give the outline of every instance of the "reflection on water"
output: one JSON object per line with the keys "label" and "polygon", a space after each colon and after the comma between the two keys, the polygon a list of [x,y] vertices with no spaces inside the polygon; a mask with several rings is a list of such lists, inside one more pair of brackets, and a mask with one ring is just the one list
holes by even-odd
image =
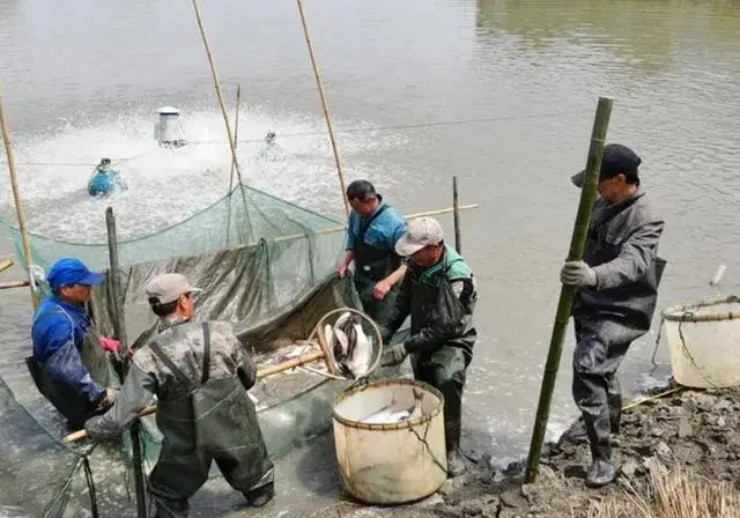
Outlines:
{"label": "reflection on water", "polygon": [[479,0],[476,21],[477,34],[481,41],[494,45],[497,38],[507,35],[517,36],[516,45],[526,59],[527,51],[539,51],[545,48],[557,48],[563,45],[585,45],[593,52],[600,52],[604,58],[602,65],[606,67],[618,66],[623,74],[627,70],[646,75],[668,72],[676,63],[675,51],[689,39],[699,39],[706,44],[711,44],[714,51],[725,52],[730,47],[739,48],[740,18],[733,6],[738,6],[736,1],[695,2],[626,0],[620,1],[598,0],[587,2],[580,0],[567,0],[563,2],[500,0]]}
{"label": "reflection on water", "polygon": [[[740,1],[505,0],[376,0],[372,1],[312,0],[308,13],[338,130],[338,141],[349,179],[368,177],[404,213],[449,206],[450,176],[459,176],[463,202],[481,203],[481,209],[463,214],[464,253],[479,281],[478,325],[480,334],[466,392],[465,445],[502,457],[521,454],[526,447],[559,288],[557,272],[565,253],[579,193],[567,182],[570,174],[584,165],[595,102],[599,94],[616,97],[608,139],[630,145],[642,156],[645,187],[667,222],[660,253],[670,261],[661,289],[659,308],[708,295],[707,280],[719,262],[729,265],[722,290],[740,293],[740,174]],[[149,147],[153,111],[159,104],[177,104],[186,119],[198,119],[191,132],[209,139],[223,139],[223,130],[190,6],[178,0],[0,1],[0,72],[20,161],[73,161],[89,164],[73,170],[22,167],[19,173],[33,223],[62,234],[71,222],[55,218],[83,187],[91,166],[104,155],[125,156]],[[239,135],[262,140],[266,131],[276,131],[287,160],[252,164],[255,146],[240,146],[249,183],[332,214],[340,210],[334,168],[294,3],[212,0],[202,5],[221,76],[232,99],[236,83],[241,83],[246,105]],[[169,213],[148,219],[146,212],[165,191],[179,194],[171,219],[209,204],[225,192],[230,159],[227,146],[190,150],[165,166],[142,158],[127,166],[134,189],[115,202],[130,211],[130,233],[168,223]],[[27,348],[27,309],[7,312],[8,303],[27,304],[21,293],[0,298],[0,331],[9,354],[17,360]],[[622,368],[623,386],[630,388],[645,380],[655,333],[634,344]],[[559,426],[571,419],[569,331],[552,419]],[[90,202],[77,205],[87,224],[76,227],[79,234],[102,237],[103,208]],[[10,193],[1,180],[0,203],[7,215]],[[657,355],[666,373],[666,349]],[[434,121],[462,121],[453,125],[434,125]]]}

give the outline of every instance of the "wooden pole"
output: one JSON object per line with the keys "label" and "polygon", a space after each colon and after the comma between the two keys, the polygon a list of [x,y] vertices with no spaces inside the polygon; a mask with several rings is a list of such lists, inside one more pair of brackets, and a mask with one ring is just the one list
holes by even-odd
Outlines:
{"label": "wooden pole", "polygon": [[[231,211],[231,191],[232,193],[236,167],[236,162],[232,156],[232,161],[230,175],[230,179],[228,193],[228,207],[226,237],[226,245],[228,248],[230,233]],[[240,85],[237,85],[235,116],[234,141],[234,148],[236,148],[238,141],[239,113],[241,90]]]}
{"label": "wooden pole", "polygon": [[[239,113],[241,93],[241,89],[240,85],[237,85],[235,115],[234,138],[233,143],[234,149],[236,149],[238,142]],[[235,159],[236,158],[232,157],[232,161],[230,175],[229,193],[233,189],[233,185],[236,168],[237,164]]]}
{"label": "wooden pole", "polygon": [[18,281],[12,281],[0,283],[0,289],[10,289],[31,286],[30,281],[26,280],[22,280]]}
{"label": "wooden pole", "polygon": [[[257,373],[257,378],[260,379],[289,370],[320,359],[324,358],[324,352],[320,350],[316,350],[300,357],[289,360],[285,362],[260,369]],[[72,433],[64,437],[64,442],[75,442],[87,438],[87,431],[83,429]],[[142,410],[139,414],[139,417],[144,417],[152,414],[156,412],[156,405],[150,405]]]}
{"label": "wooden pole", "polygon": [[[115,336],[120,342],[119,354],[124,358],[128,357],[125,353],[128,349],[124,312],[121,302],[120,277],[119,279],[120,269],[116,223],[112,207],[108,207],[106,211],[110,265],[109,286],[109,294],[112,301],[113,324]],[[147,517],[145,488],[142,461],[140,435],[141,435],[140,422],[136,419],[129,431],[132,448],[132,457],[137,505],[137,517],[142,518]],[[120,382],[124,382],[126,367],[125,363],[118,371]]]}
{"label": "wooden pole", "polygon": [[455,244],[456,251],[460,254],[462,253],[461,244],[461,238],[459,216],[458,189],[457,176],[453,176],[453,212],[454,222]]}
{"label": "wooden pole", "polygon": [[0,262],[0,273],[6,270],[11,267],[14,263],[12,259],[6,259],[1,261]]}
{"label": "wooden pole", "polygon": [[[539,399],[536,417],[528,456],[525,483],[533,483],[537,476],[541,452],[545,436],[552,397],[562,352],[563,338],[571,315],[572,303],[576,287],[563,285],[561,291],[551,338]],[[597,194],[598,179],[613,99],[600,96],[597,108],[592,131],[586,169],[586,180],[581,192],[577,215],[573,231],[567,261],[582,260],[591,219],[592,210]]]}
{"label": "wooden pole", "polygon": [[346,195],[346,184],[341,162],[336,141],[334,134],[332,119],[318,65],[313,49],[312,43],[304,11],[302,0],[297,0],[300,17],[313,71],[317,84],[320,99],[326,122],[340,184],[341,192],[344,208],[345,218],[349,218],[350,207]]}
{"label": "wooden pole", "polygon": [[[8,167],[18,222],[21,235],[22,249],[24,257],[22,259],[27,266],[33,263],[31,252],[29,234],[22,205],[15,167],[14,157],[11,144],[9,130],[4,110],[2,94],[0,91],[0,128],[2,129],[3,139],[7,157]],[[31,298],[32,306],[36,309],[37,303],[35,294],[31,287]]]}
{"label": "wooden pole", "polygon": [[232,134],[231,128],[226,109],[218,76],[208,40],[202,21],[202,17],[199,2],[199,0],[192,0],[198,25],[205,48],[211,71],[217,97],[226,128],[228,140],[231,152],[233,164],[239,181],[241,194],[244,206],[245,216],[248,220],[250,225],[250,234],[249,242],[253,237],[253,232],[251,229],[251,221],[248,217],[248,212],[246,196],[244,192],[244,183],[236,152],[236,147],[235,140]]}

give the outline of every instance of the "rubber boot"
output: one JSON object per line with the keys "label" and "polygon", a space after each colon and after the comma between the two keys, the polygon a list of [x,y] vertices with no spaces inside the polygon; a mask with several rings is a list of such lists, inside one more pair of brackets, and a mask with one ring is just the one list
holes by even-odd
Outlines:
{"label": "rubber boot", "polygon": [[589,441],[591,447],[592,463],[588,470],[585,483],[587,487],[596,488],[601,487],[613,482],[616,476],[616,469],[612,461],[612,452],[609,434],[610,432],[610,422],[609,415],[606,411],[604,415],[594,418],[584,414],[584,420]]}
{"label": "rubber boot", "polygon": [[467,470],[466,466],[464,462],[462,453],[459,446],[461,433],[461,420],[445,423],[446,444],[447,454],[447,467],[448,477],[453,478],[464,474]]}
{"label": "rubber boot", "polygon": [[610,394],[607,399],[608,399],[610,425],[611,434],[619,434],[622,414],[622,400],[621,395],[615,394]]}
{"label": "rubber boot", "polygon": [[244,491],[243,493],[250,506],[255,507],[263,507],[270,503],[275,497],[274,483],[272,482],[253,490],[249,491]]}

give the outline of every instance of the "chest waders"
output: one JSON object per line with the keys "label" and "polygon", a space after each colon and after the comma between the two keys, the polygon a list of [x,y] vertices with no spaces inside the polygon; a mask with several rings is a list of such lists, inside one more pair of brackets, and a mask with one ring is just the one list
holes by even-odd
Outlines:
{"label": "chest waders", "polygon": [[[574,351],[572,391],[575,403],[582,413],[592,456],[592,464],[587,472],[586,485],[598,488],[611,482],[616,477],[616,467],[612,461],[611,433],[618,433],[620,425],[622,400],[617,371],[632,342],[649,330],[657,299],[657,290],[666,262],[656,257],[643,278],[621,287],[603,290],[588,288],[579,290],[573,309],[577,345]],[[623,243],[631,229],[613,229],[608,225],[612,220],[640,199],[640,195],[620,206],[607,210],[594,219],[588,237],[584,261],[592,266],[608,263],[618,257]]]}
{"label": "chest waders", "polygon": [[[415,378],[428,383],[440,390],[444,397],[444,411],[445,433],[448,458],[448,469],[451,475],[455,476],[465,471],[459,448],[461,431],[462,401],[463,390],[466,380],[466,370],[472,358],[472,351],[476,334],[471,325],[467,324],[472,309],[473,299],[467,309],[455,294],[446,275],[447,267],[446,262],[429,282],[415,276],[411,280],[411,330],[412,336],[428,326],[438,329],[441,333],[451,337],[432,351],[410,355]],[[468,279],[460,279],[467,284],[463,290],[470,290],[468,296],[472,297],[474,292],[472,284]]]}
{"label": "chest waders", "polygon": [[187,517],[189,499],[207,480],[211,462],[215,460],[224,477],[233,488],[244,493],[248,497],[249,493],[273,483],[273,466],[268,456],[254,408],[245,389],[236,375],[226,378],[210,379],[210,330],[207,323],[203,323],[204,348],[202,376],[199,383],[192,382],[175,364],[156,341],[149,342],[151,350],[173,374],[182,387],[170,397],[158,400],[157,424],[164,436],[160,457],[150,476],[150,491],[157,505],[159,516]]}
{"label": "chest waders", "polygon": [[394,306],[398,289],[398,284],[391,289],[383,300],[377,300],[373,293],[375,284],[388,276],[400,266],[401,261],[394,251],[374,246],[366,243],[364,238],[371,225],[389,206],[384,205],[365,221],[361,222],[359,230],[354,243],[355,279],[355,285],[365,312],[374,320],[381,325],[385,324]]}
{"label": "chest waders", "polygon": [[[99,407],[99,401],[91,402],[85,394],[81,393],[78,387],[71,385],[65,380],[54,374],[63,371],[71,365],[77,364],[77,357],[81,358],[83,364],[88,368],[92,380],[102,387],[109,386],[112,382],[109,366],[104,352],[99,344],[99,334],[89,325],[84,335],[80,351],[75,351],[75,328],[74,319],[59,305],[58,313],[62,314],[69,320],[72,330],[70,340],[54,353],[43,363],[39,362],[34,355],[24,358],[31,376],[40,393],[67,419],[67,426],[71,432],[82,429],[86,420],[93,416],[103,414],[109,407]],[[37,324],[38,318],[33,324]]]}

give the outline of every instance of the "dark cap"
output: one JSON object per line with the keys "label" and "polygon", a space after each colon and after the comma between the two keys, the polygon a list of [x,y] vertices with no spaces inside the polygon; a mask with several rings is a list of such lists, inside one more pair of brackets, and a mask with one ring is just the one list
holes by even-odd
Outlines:
{"label": "dark cap", "polygon": [[[626,178],[634,183],[638,181],[638,170],[641,160],[634,151],[627,147],[619,144],[609,144],[604,147],[599,178],[599,182],[612,178],[620,174],[624,174]],[[571,177],[571,181],[578,187],[584,187],[586,172],[584,169]]]}

